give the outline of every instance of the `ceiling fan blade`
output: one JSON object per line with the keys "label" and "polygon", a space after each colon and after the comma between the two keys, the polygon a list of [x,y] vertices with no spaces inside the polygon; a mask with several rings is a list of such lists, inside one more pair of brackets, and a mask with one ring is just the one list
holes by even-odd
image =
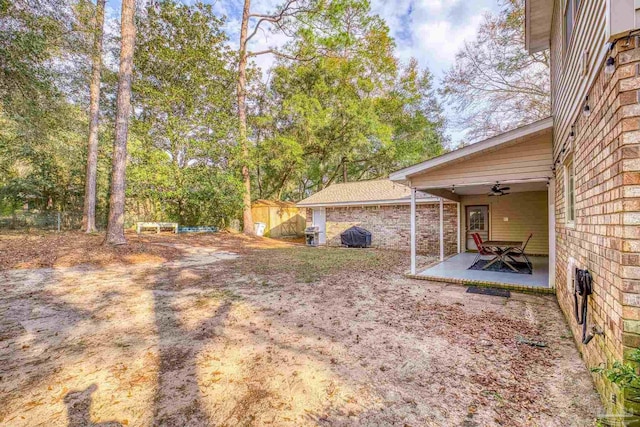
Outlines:
{"label": "ceiling fan blade", "polygon": [[500,191],[506,191],[510,190],[510,187],[504,187],[500,188]]}

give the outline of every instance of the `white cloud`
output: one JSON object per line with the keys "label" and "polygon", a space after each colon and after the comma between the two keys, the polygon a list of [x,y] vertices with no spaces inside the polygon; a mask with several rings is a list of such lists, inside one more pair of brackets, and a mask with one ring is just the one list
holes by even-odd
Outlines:
{"label": "white cloud", "polygon": [[429,61],[432,67],[437,66],[448,68],[453,63],[456,53],[462,46],[465,40],[470,40],[474,37],[479,26],[482,21],[482,14],[478,14],[471,17],[466,25],[461,28],[455,28],[451,21],[443,20],[432,22],[428,22],[418,25],[415,29],[416,45],[415,49],[419,56]]}
{"label": "white cloud", "polygon": [[418,6],[426,10],[431,13],[435,14],[440,13],[446,9],[445,2],[441,0],[423,0],[416,2]]}
{"label": "white cloud", "polygon": [[[372,0],[372,10],[385,20],[396,43],[398,57],[405,62],[410,58],[416,58],[421,66],[429,69],[435,77],[435,84],[439,84],[445,72],[453,65],[457,51],[461,48],[465,40],[472,40],[476,33],[485,13],[497,11],[499,7],[498,0],[400,0],[396,1],[380,0]],[[455,145],[464,137],[463,132],[450,128],[447,132]],[[453,111],[444,104],[445,117],[452,115]]]}
{"label": "white cloud", "polygon": [[396,40],[398,56],[405,61],[412,57],[416,58],[421,66],[429,68],[437,78],[441,77],[444,71],[451,66],[455,58],[455,54],[466,40],[473,38],[482,20],[483,14],[490,10],[496,10],[498,5],[496,0],[482,0],[471,2],[460,0],[455,1],[435,0],[400,0],[396,2],[391,2],[383,0],[372,0],[372,11],[385,19],[392,35]]}

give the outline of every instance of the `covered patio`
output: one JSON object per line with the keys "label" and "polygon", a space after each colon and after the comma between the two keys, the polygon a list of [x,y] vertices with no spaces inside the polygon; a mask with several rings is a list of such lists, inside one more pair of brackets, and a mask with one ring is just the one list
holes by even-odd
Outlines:
{"label": "covered patio", "polygon": [[504,284],[509,285],[531,287],[539,287],[543,288],[548,287],[549,267],[549,256],[533,256],[529,257],[533,266],[532,269],[532,274],[502,272],[479,270],[472,270],[468,268],[473,264],[476,254],[471,252],[463,252],[447,258],[443,261],[440,261],[427,268],[417,272],[417,275],[421,276],[426,279],[440,281],[460,283]]}
{"label": "covered patio", "polygon": [[[399,171],[390,176],[391,180],[404,183],[412,188],[412,192],[421,191],[439,197],[441,201],[456,202],[458,208],[457,253],[446,257],[442,245],[438,263],[418,269],[415,250],[417,231],[412,213],[411,252],[411,273],[413,277],[459,283],[472,283],[523,287],[554,288],[554,269],[555,235],[553,163],[552,154],[552,120],[548,118],[456,150]],[[474,236],[490,249],[479,254]],[[443,234],[442,222],[439,234]],[[519,254],[523,250],[527,257]]]}

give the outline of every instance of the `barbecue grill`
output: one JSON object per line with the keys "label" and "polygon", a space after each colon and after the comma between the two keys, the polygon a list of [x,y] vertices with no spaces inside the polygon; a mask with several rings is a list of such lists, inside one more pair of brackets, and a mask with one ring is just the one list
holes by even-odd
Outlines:
{"label": "barbecue grill", "polygon": [[372,234],[367,230],[363,228],[357,226],[353,226],[341,233],[341,242],[343,246],[355,248],[366,248],[371,247],[372,238]]}
{"label": "barbecue grill", "polygon": [[319,226],[310,226],[305,229],[305,233],[306,243],[309,246],[318,246],[319,244]]}

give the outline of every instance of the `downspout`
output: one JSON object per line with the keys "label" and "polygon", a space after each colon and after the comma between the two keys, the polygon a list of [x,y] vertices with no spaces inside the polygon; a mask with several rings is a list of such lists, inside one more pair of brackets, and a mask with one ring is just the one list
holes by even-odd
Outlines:
{"label": "downspout", "polygon": [[462,252],[461,241],[461,203],[457,201],[457,253],[461,253]]}
{"label": "downspout", "polygon": [[411,274],[414,275],[416,274],[416,189],[411,186],[411,193],[410,216],[410,232],[411,270]]}
{"label": "downspout", "polygon": [[444,204],[443,199],[444,198],[440,197],[439,204],[439,216],[440,222],[439,231],[440,253],[440,261],[444,261],[444,208]]}

